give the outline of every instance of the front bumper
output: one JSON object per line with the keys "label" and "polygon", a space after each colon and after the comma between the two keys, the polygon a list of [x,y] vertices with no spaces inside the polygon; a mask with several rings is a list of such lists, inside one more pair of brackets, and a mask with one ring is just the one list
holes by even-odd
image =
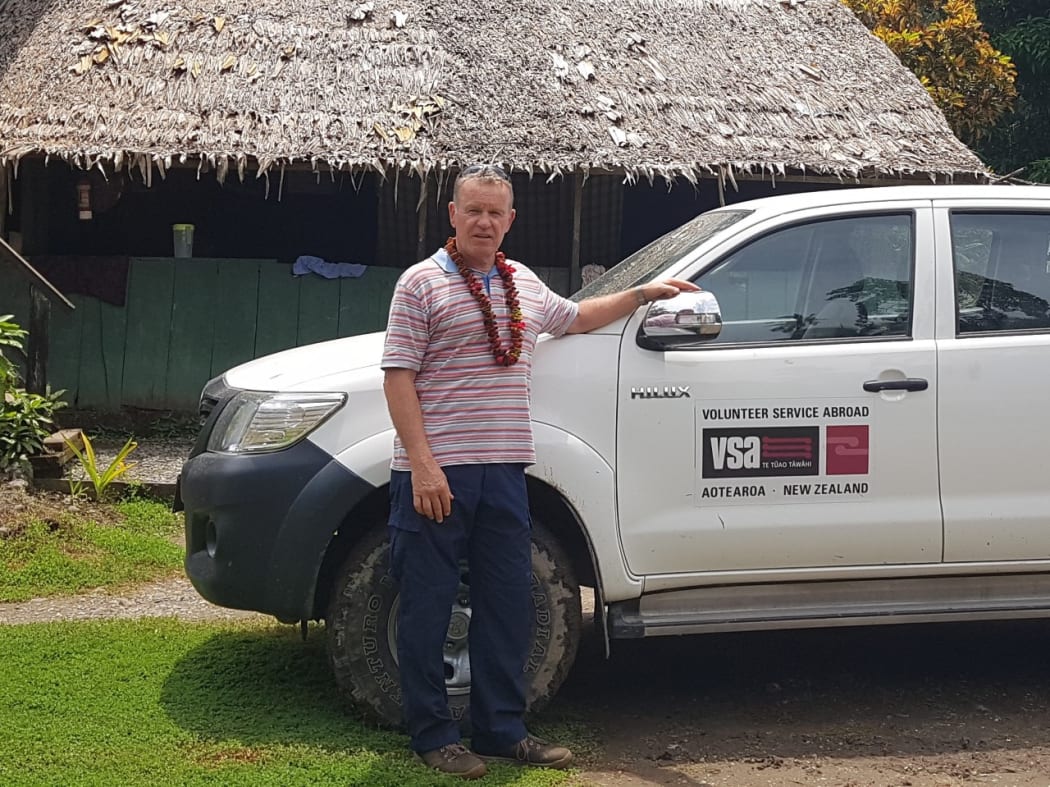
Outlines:
{"label": "front bumper", "polygon": [[178,491],[185,510],[186,572],[197,591],[206,599],[220,606],[263,612],[289,622],[312,619],[318,573],[329,544],[355,506],[376,490],[307,439],[290,448],[279,452],[254,455],[233,455],[205,452],[192,456],[183,467]]}

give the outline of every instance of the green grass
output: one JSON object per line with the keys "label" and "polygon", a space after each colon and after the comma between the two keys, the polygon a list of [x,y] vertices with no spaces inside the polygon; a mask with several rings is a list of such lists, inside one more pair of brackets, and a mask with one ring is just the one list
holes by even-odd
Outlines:
{"label": "green grass", "polygon": [[[292,628],[180,623],[169,619],[0,626],[0,785],[246,785],[367,785],[377,787],[430,787],[463,783],[425,770],[406,750],[406,737],[364,723],[338,699],[325,659],[322,630],[313,628],[306,644]],[[495,765],[479,784],[554,787],[571,783],[573,774]],[[536,730],[587,749],[587,730],[576,723]]]}
{"label": "green grass", "polygon": [[46,519],[33,519],[12,536],[0,540],[0,601],[20,601],[39,596],[67,595],[98,587],[118,587],[171,575],[181,568],[183,550],[176,540],[180,530],[180,519],[171,513],[166,503],[137,499],[113,505],[124,521],[118,524],[96,521],[73,512]]}

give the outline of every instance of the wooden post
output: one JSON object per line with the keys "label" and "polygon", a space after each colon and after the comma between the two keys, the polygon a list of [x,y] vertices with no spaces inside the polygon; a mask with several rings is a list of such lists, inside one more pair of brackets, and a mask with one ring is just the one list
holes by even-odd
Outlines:
{"label": "wooden post", "polygon": [[428,192],[428,186],[429,174],[424,174],[421,179],[420,194],[419,202],[417,205],[417,245],[416,260],[423,260],[427,256],[429,249],[427,241],[428,205],[429,205]]}
{"label": "wooden post", "polygon": [[26,351],[26,390],[40,394],[44,393],[47,385],[47,372],[51,302],[41,289],[34,285],[31,289],[31,295],[28,330],[29,334]]}
{"label": "wooden post", "polygon": [[572,247],[570,265],[569,288],[569,295],[580,289],[582,285],[581,246],[582,200],[584,177],[582,172],[576,171],[574,181],[573,216]]}
{"label": "wooden post", "polygon": [[22,254],[30,259],[35,255],[45,254],[48,234],[48,209],[49,205],[48,170],[41,160],[27,159],[21,163],[21,174],[18,180],[21,203],[22,228]]}
{"label": "wooden post", "polygon": [[[21,201],[23,254],[31,259],[33,255],[45,253],[47,233],[48,185],[47,178],[49,173],[42,161],[30,159],[23,161],[22,176],[19,180]],[[34,284],[31,289],[28,335],[26,343],[26,390],[36,393],[43,393],[47,384],[47,372],[50,318],[50,302],[41,288]]]}

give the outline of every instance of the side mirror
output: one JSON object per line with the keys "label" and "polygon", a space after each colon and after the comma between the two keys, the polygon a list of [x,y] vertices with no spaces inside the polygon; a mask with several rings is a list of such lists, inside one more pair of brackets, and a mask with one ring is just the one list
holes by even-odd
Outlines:
{"label": "side mirror", "polygon": [[683,292],[673,298],[652,303],[646,313],[637,336],[638,345],[647,349],[661,350],[707,342],[718,336],[722,328],[722,320],[719,303],[713,293],[705,291],[695,292]]}

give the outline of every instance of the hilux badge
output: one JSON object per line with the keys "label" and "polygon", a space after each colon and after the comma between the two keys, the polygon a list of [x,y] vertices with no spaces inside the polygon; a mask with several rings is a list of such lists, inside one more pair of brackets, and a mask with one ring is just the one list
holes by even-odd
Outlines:
{"label": "hilux badge", "polygon": [[691,386],[664,386],[662,387],[633,387],[631,390],[631,399],[664,399],[691,398],[689,391]]}

